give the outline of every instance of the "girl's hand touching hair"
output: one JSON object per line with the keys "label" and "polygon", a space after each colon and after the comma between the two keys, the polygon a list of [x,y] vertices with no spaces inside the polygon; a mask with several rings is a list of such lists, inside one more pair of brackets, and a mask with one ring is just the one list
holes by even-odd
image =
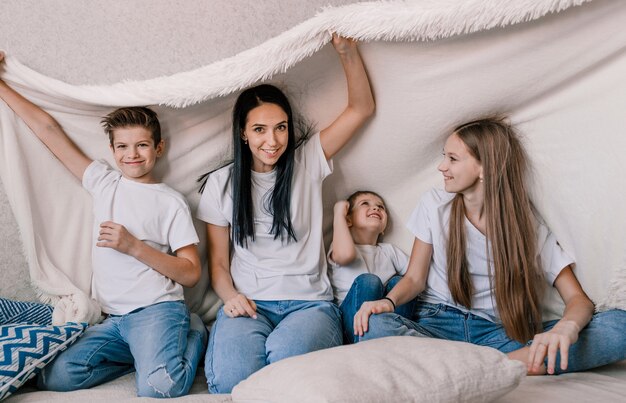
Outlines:
{"label": "girl's hand touching hair", "polygon": [[257,317],[256,312],[257,307],[254,301],[248,298],[244,295],[239,292],[236,296],[226,301],[223,307],[224,313],[228,316],[232,318],[243,316],[244,317],[250,317],[254,319],[258,318]]}
{"label": "girl's hand touching hair", "polygon": [[373,314],[378,314],[388,312],[393,312],[394,308],[390,300],[386,299],[381,299],[374,301],[368,301],[363,303],[355,315],[353,322],[354,330],[354,335],[363,336],[368,330],[369,317]]}
{"label": "girl's hand touching hair", "polygon": [[568,366],[568,357],[569,347],[577,341],[580,330],[579,326],[573,321],[561,320],[549,331],[535,335],[529,350],[529,354],[527,364],[529,373],[537,373],[540,369],[547,355],[548,361],[546,370],[548,374],[554,374],[557,354],[560,351],[560,366],[561,370],[566,370]]}

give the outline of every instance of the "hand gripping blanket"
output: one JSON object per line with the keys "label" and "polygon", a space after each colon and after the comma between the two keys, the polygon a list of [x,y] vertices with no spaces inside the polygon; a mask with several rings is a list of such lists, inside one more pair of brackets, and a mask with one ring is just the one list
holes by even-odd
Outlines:
{"label": "hand gripping blanket", "polygon": [[[197,177],[231,159],[229,113],[239,90],[261,82],[272,82],[287,91],[297,111],[320,128],[330,123],[346,103],[345,81],[339,61],[328,43],[332,31],[361,40],[360,48],[368,70],[377,102],[376,114],[337,157],[335,173],[325,182],[326,234],[330,236],[332,204],[357,189],[372,189],[386,197],[392,220],[385,239],[409,251],[413,240],[403,225],[422,193],[443,183],[436,169],[445,137],[455,125],[491,113],[506,113],[521,130],[533,164],[531,179],[532,199],[542,217],[577,263],[575,272],[591,298],[603,308],[626,307],[626,207],[623,152],[626,148],[626,2],[605,0],[425,1],[368,2],[327,9],[313,18],[256,47],[204,67],[166,77],[101,86],[74,86],[38,74],[8,55],[1,78],[53,115],[88,157],[113,161],[99,119],[118,106],[152,105],[159,114],[168,145],[166,154],[157,164],[157,176],[187,197],[194,212],[199,199]],[[95,321],[100,311],[90,300],[91,201],[89,195],[3,102],[0,106],[0,174],[21,232],[32,280],[44,301],[56,303],[55,321]],[[210,321],[218,308],[218,299],[210,289],[207,269],[198,286],[185,291],[189,307]],[[552,293],[547,304],[552,314],[559,314],[558,298]],[[206,268],[205,240],[201,239],[201,255]],[[198,233],[204,238],[204,224],[196,222]]]}

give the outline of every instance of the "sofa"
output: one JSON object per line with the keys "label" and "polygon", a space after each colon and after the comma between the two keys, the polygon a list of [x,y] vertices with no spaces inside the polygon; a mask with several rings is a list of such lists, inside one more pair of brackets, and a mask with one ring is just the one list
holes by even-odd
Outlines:
{"label": "sofa", "polygon": [[[477,0],[360,2],[353,0],[311,1],[297,5],[276,1],[216,1],[208,3],[139,0],[130,4],[59,0],[41,3],[7,0],[0,5],[0,48],[8,52],[0,76],[54,116],[91,158],[111,159],[98,119],[117,106],[152,105],[163,123],[168,151],[156,170],[162,179],[187,197],[193,210],[199,201],[197,177],[227,162],[230,154],[229,113],[238,91],[260,82],[271,82],[284,89],[309,126],[325,127],[346,101],[342,70],[328,44],[330,31],[358,39],[378,103],[376,113],[351,143],[334,159],[334,173],[326,180],[324,189],[326,245],[330,240],[332,203],[358,189],[371,189],[385,196],[391,222],[384,238],[409,252],[412,240],[403,225],[422,193],[441,183],[436,167],[445,134],[459,123],[489,113],[506,113],[521,130],[532,162],[531,195],[536,208],[567,251],[576,258],[575,274],[599,310],[626,308],[626,229],[626,186],[614,175],[622,170],[618,151],[625,146],[626,37],[623,33],[626,4],[607,0],[530,0],[511,2]],[[469,345],[418,338],[391,338],[306,354],[271,365],[238,385],[232,395],[208,395],[202,368],[190,393],[179,401],[535,401],[625,401],[626,361],[583,373],[526,378],[524,369],[495,351]],[[99,313],[90,303],[90,201],[84,191],[4,104],[0,104],[0,220],[0,298],[44,302],[55,306],[54,319],[60,325],[71,321],[58,344],[64,347],[80,334],[83,322],[94,322]],[[136,397],[132,373],[89,390],[62,393],[37,391],[30,380],[10,395],[8,402],[146,400]],[[209,285],[203,225],[197,221],[205,270],[198,286],[185,290],[186,303],[210,325],[221,303]],[[564,307],[554,291],[545,298],[545,318],[558,317]]]}

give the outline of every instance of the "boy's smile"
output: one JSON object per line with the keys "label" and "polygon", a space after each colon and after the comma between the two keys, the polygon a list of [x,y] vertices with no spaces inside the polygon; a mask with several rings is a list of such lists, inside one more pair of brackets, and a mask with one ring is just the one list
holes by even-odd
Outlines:
{"label": "boy's smile", "polygon": [[164,142],[162,141],[155,147],[151,132],[146,128],[139,126],[125,127],[114,129],[114,139],[112,149],[116,164],[124,177],[130,180],[143,183],[155,183],[152,173],[157,158],[161,156],[164,148]]}

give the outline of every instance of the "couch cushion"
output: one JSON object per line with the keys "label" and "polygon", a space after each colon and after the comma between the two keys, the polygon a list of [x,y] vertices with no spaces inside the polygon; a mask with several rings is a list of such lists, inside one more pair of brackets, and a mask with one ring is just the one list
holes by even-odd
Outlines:
{"label": "couch cushion", "polygon": [[0,298],[0,325],[21,323],[22,324],[29,324],[50,325],[52,322],[52,317],[53,307],[46,304],[31,302],[16,301],[4,298]]}
{"label": "couch cushion", "polygon": [[61,326],[44,326],[28,324],[12,324],[0,326],[0,400],[14,392],[28,380],[34,376],[61,351],[65,349],[76,340],[86,328],[87,324],[68,323]]}
{"label": "couch cushion", "polygon": [[406,336],[381,338],[352,345],[333,348],[286,359],[265,367],[237,385],[232,392],[233,402],[380,402],[391,401],[414,402],[459,402],[490,401],[513,390],[526,374],[525,366],[520,362],[509,360],[506,355],[492,348],[478,346],[466,343]]}

